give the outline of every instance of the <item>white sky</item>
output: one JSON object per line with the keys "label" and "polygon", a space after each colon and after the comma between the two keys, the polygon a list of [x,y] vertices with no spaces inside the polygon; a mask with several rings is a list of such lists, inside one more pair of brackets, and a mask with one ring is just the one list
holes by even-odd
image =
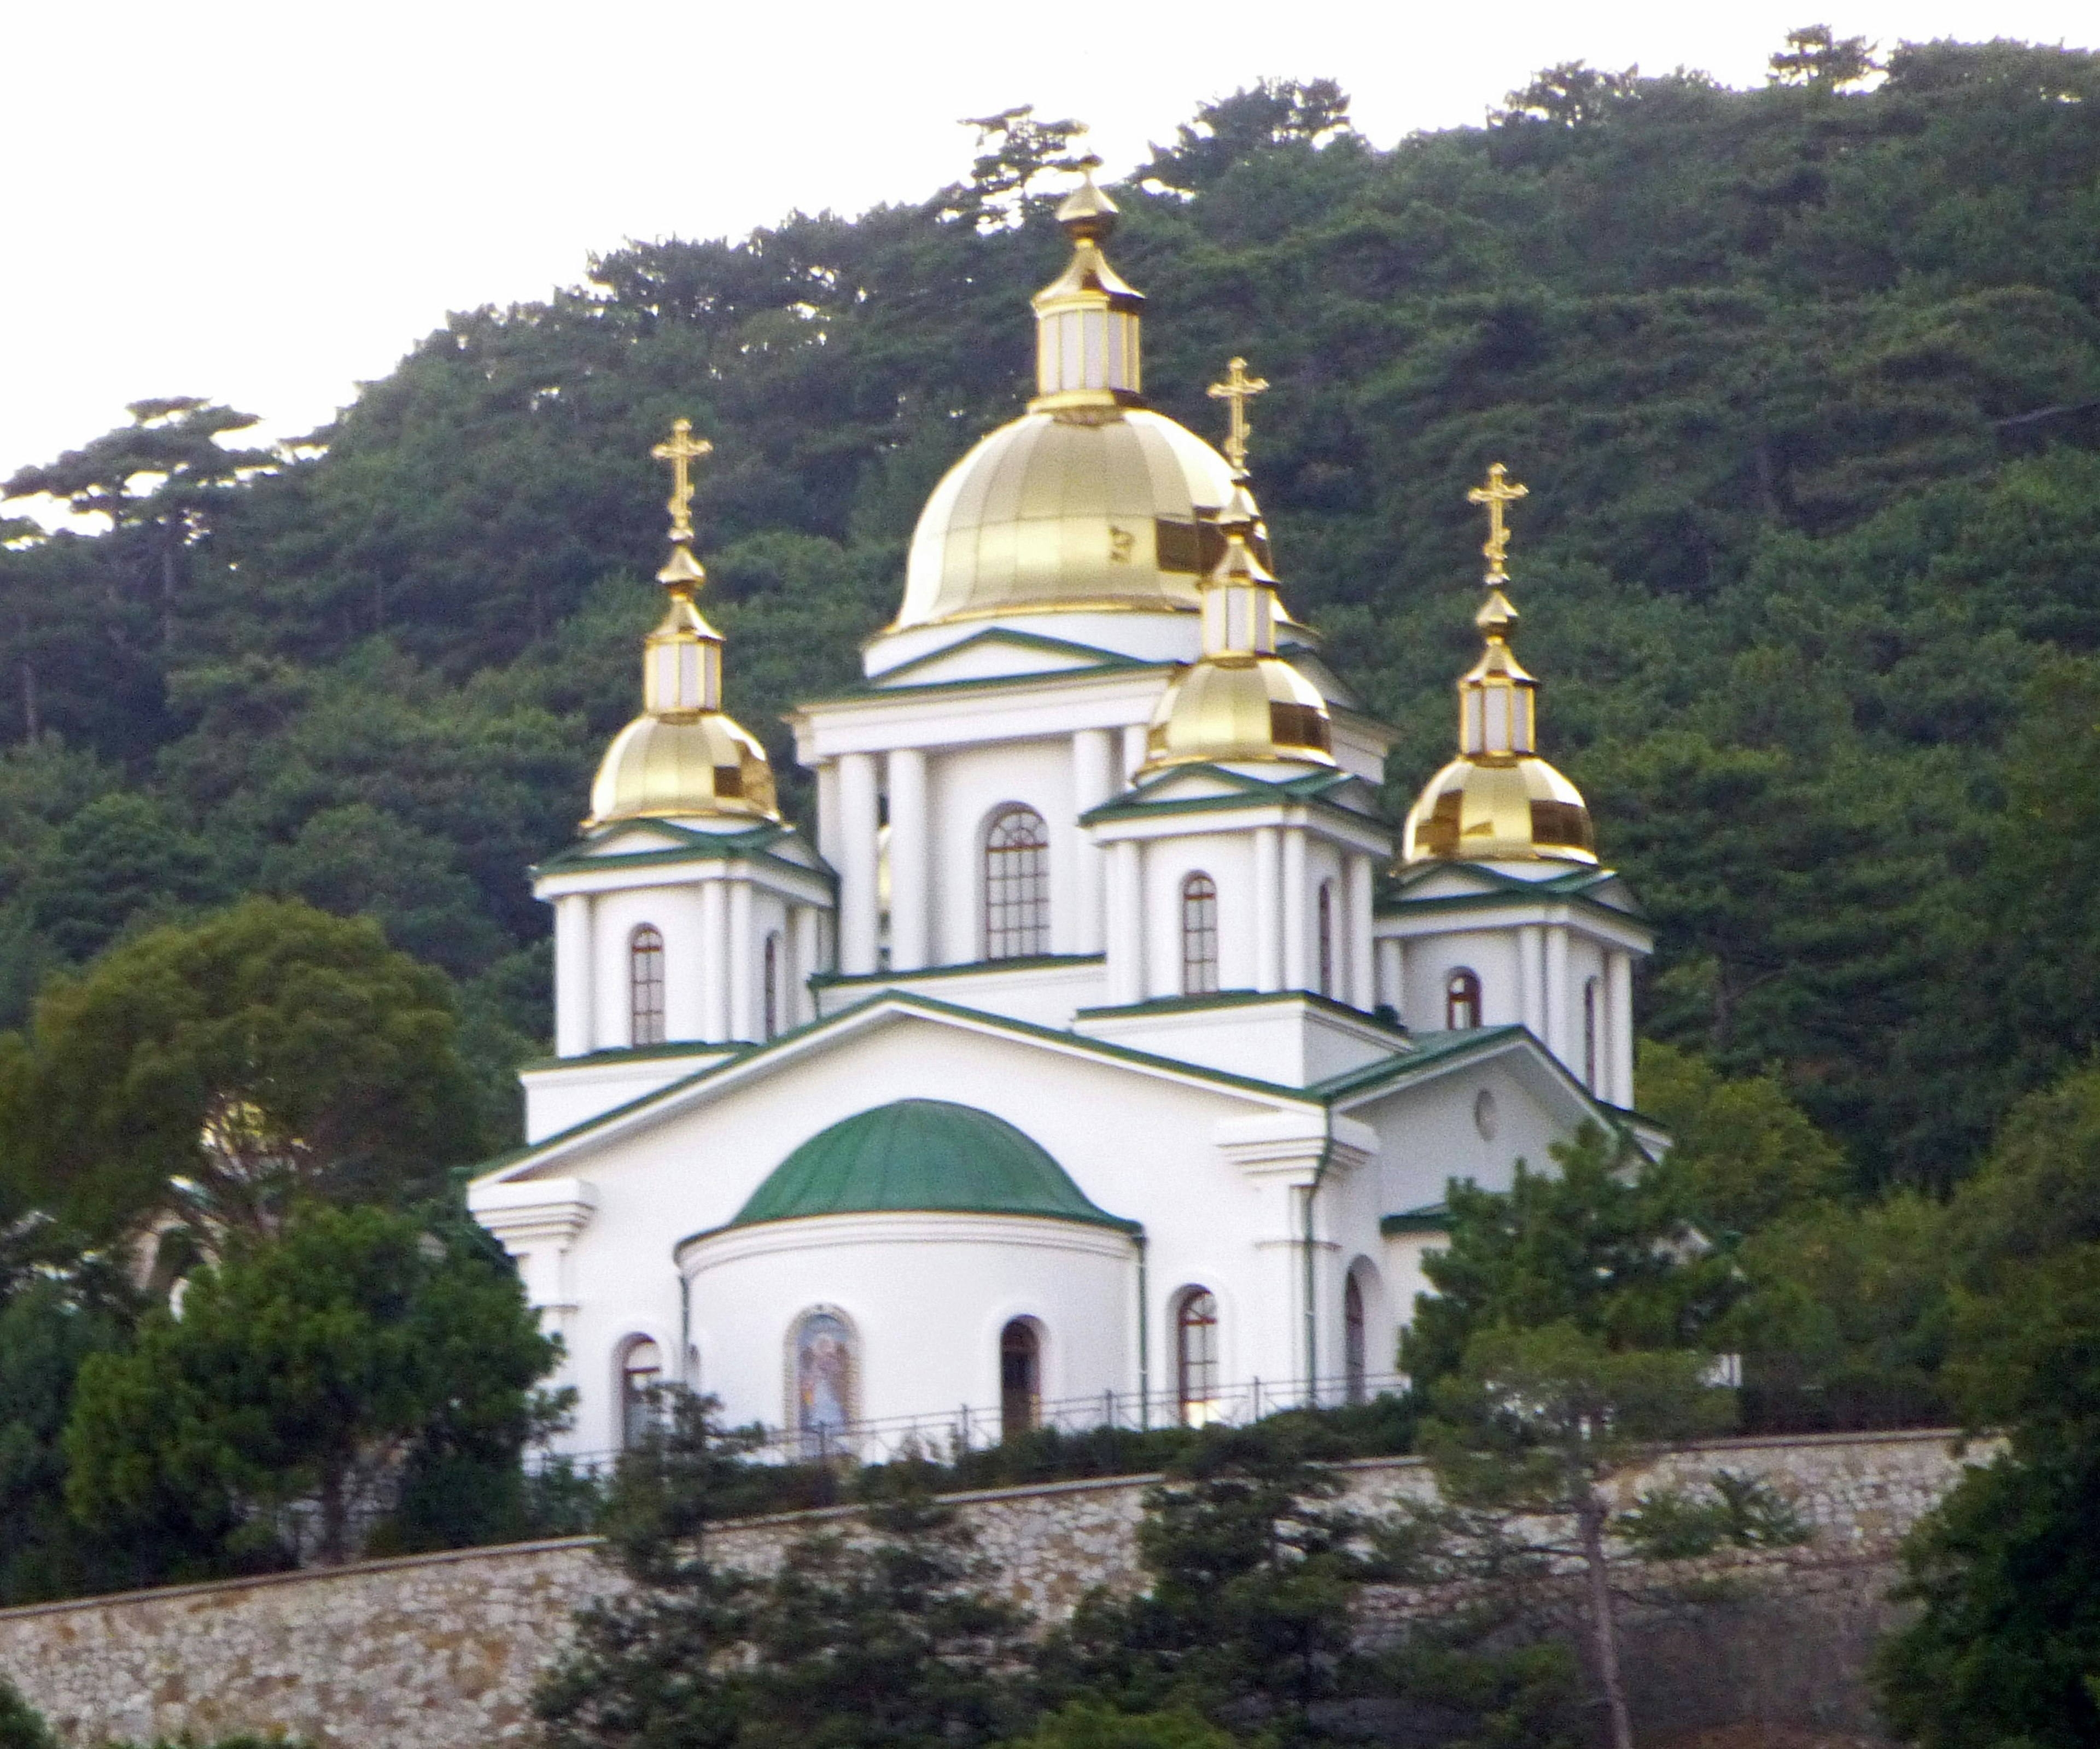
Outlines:
{"label": "white sky", "polygon": [[587,253],[634,237],[737,234],[796,208],[856,211],[884,199],[920,197],[965,170],[973,137],[955,120],[1024,102],[1092,123],[1092,144],[1119,174],[1209,99],[1265,74],[1341,80],[1360,129],[1382,146],[1411,130],[1471,122],[1537,68],[1580,56],[1599,66],[1701,67],[1731,84],[1755,84],[1788,27],[1819,20],[1882,42],[2001,35],[2088,47],[2100,42],[2100,9],[2089,0],[1744,0],[1733,4],[1293,0],[865,0],[860,4],[651,0],[108,0],[92,9],[0,0],[0,158],[9,197],[0,225],[0,478],[123,422],[127,400],[197,393],[264,415],[268,435],[293,435],[318,424],[455,309],[531,298],[580,279]]}

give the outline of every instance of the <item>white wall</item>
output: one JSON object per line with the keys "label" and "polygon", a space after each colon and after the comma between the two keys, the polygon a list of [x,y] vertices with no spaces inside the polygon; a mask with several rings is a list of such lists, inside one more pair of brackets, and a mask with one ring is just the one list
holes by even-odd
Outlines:
{"label": "white wall", "polygon": [[978,961],[985,957],[983,877],[984,833],[994,811],[1004,802],[1023,802],[1044,817],[1050,840],[1050,952],[1079,952],[1075,907],[1078,885],[1076,823],[1069,736],[1054,740],[944,750],[928,758],[929,864],[932,883],[929,939],[936,964],[953,965]]}
{"label": "white wall", "polygon": [[805,1314],[822,1305],[842,1314],[856,1336],[859,1416],[876,1420],[926,1413],[936,1429],[962,1404],[982,1411],[999,1402],[999,1338],[1010,1319],[1034,1318],[1041,1334],[1041,1394],[1046,1403],[1129,1390],[1136,1337],[1136,1258],[1133,1242],[1111,1229],[1059,1221],[952,1215],[843,1215],[735,1230],[691,1248],[685,1257],[702,1388],[738,1405],[759,1406],[768,1424],[792,1426],[791,1344]]}

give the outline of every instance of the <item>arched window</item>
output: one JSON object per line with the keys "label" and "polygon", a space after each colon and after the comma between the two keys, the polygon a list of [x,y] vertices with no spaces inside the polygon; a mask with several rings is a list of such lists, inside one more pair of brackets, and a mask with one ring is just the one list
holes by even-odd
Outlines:
{"label": "arched window", "polygon": [[1043,818],[1026,806],[1012,805],[1001,809],[990,823],[986,840],[985,896],[986,958],[996,960],[1043,955],[1049,951],[1048,840]]}
{"label": "arched window", "polygon": [[1479,978],[1469,969],[1459,969],[1450,973],[1446,982],[1446,1027],[1452,1031],[1471,1030],[1481,1025],[1481,990]]}
{"label": "arched window", "polygon": [[1330,997],[1335,994],[1334,965],[1335,960],[1333,883],[1323,881],[1317,890],[1317,994]]}
{"label": "arched window", "polygon": [[652,925],[644,925],[634,930],[630,938],[630,1044],[635,1046],[652,1045],[665,1042],[664,956],[662,934]]}
{"label": "arched window", "polygon": [[1004,1326],[999,1340],[1001,1438],[1012,1439],[1035,1429],[1039,1423],[1041,1398],[1040,1339],[1035,1326],[1027,1318],[1016,1318]]}
{"label": "arched window", "polygon": [[1219,946],[1216,886],[1207,875],[1198,872],[1189,875],[1181,884],[1183,993],[1192,996],[1214,993],[1219,989]]}
{"label": "arched window", "polygon": [[1220,1418],[1220,1411],[1217,1333],[1218,1309],[1215,1296],[1207,1288],[1193,1286],[1181,1294],[1176,1312],[1176,1389],[1179,1418],[1185,1426],[1203,1426]]}
{"label": "arched window", "polygon": [[640,1442],[656,1424],[658,1412],[656,1389],[662,1383],[662,1364],[659,1345],[648,1337],[637,1337],[629,1342],[622,1358],[620,1376],[621,1436],[623,1446],[631,1447]]}
{"label": "arched window", "polygon": [[767,934],[764,940],[762,960],[763,996],[763,1037],[767,1040],[775,1037],[779,1029],[780,1003],[780,936],[777,931]]}
{"label": "arched window", "polygon": [[1358,1278],[1352,1273],[1346,1280],[1343,1299],[1343,1351],[1345,1401],[1353,1406],[1365,1399],[1366,1367],[1365,1314],[1363,1295]]}
{"label": "arched window", "polygon": [[1597,978],[1592,978],[1585,982],[1583,992],[1584,1084],[1594,1095],[1598,1090],[1599,1046],[1599,985]]}
{"label": "arched window", "polygon": [[796,1430],[803,1457],[823,1460],[845,1449],[854,1417],[856,1366],[852,1332],[843,1316],[835,1311],[818,1310],[805,1315],[796,1330],[793,1349]]}

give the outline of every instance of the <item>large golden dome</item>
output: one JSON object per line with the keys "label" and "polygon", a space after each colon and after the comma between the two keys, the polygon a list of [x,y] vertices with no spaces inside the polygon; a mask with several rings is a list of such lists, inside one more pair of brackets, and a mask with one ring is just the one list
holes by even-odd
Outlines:
{"label": "large golden dome", "polygon": [[629,722],[607,748],[592,786],[590,826],[598,826],[616,819],[742,815],[761,820],[778,819],[774,782],[763,746],[734,720],[717,711],[687,716],[643,715]]}
{"label": "large golden dome", "polygon": [[1177,422],[1145,409],[1105,408],[1031,413],[986,436],[946,475],[923,510],[911,545],[903,603],[892,629],[1012,612],[1104,610],[1196,611],[1202,579],[1220,555],[1214,519],[1233,495],[1233,474],[1222,455]]}

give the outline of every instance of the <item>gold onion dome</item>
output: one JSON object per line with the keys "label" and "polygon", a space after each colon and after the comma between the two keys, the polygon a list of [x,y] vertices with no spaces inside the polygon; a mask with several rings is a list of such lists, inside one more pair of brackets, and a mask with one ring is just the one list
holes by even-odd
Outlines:
{"label": "gold onion dome", "polygon": [[[890,630],[1013,613],[1110,611],[1193,612],[1223,547],[1215,519],[1233,496],[1235,470],[1214,448],[1178,423],[1145,408],[1141,396],[1141,295],[1116,275],[1101,250],[1116,219],[1114,203],[1093,183],[1090,160],[1080,185],[1057,214],[1074,248],[1065,272],[1033,298],[1037,328],[1037,394],[1026,414],[986,437],[948,472],[927,501],[911,543],[903,603]],[[1265,559],[1265,535],[1257,521],[1250,541]]]}
{"label": "gold onion dome", "polygon": [[1507,638],[1519,616],[1504,591],[1508,533],[1502,515],[1504,505],[1528,493],[1526,487],[1507,482],[1504,465],[1495,463],[1485,485],[1470,491],[1469,501],[1488,506],[1491,533],[1482,550],[1490,563],[1484,581],[1489,596],[1475,618],[1485,641],[1481,658],[1458,682],[1460,754],[1432,779],[1414,804],[1402,828],[1403,861],[1410,865],[1436,860],[1492,861],[1558,860],[1590,864],[1597,863],[1590,815],[1578,789],[1536,752],[1538,682],[1515,660]]}
{"label": "gold onion dome", "polygon": [[677,420],[670,439],[651,452],[673,466],[671,555],[656,577],[668,595],[664,617],[644,641],[644,713],[629,723],[610,744],[593,781],[587,828],[637,818],[779,819],[773,774],[761,744],[721,709],[722,638],[700,615],[694,598],[706,575],[691,551],[690,462],[712,448],[706,441],[692,439],[689,420]]}
{"label": "gold onion dome", "polygon": [[1140,776],[1191,763],[1286,762],[1312,766],[1333,767],[1331,724],[1327,705],[1316,687],[1275,651],[1275,627],[1282,616],[1274,580],[1251,545],[1255,506],[1242,486],[1237,488],[1220,521],[1224,552],[1202,585],[1203,655],[1177,674],[1162,696],[1148,728],[1147,757]]}

